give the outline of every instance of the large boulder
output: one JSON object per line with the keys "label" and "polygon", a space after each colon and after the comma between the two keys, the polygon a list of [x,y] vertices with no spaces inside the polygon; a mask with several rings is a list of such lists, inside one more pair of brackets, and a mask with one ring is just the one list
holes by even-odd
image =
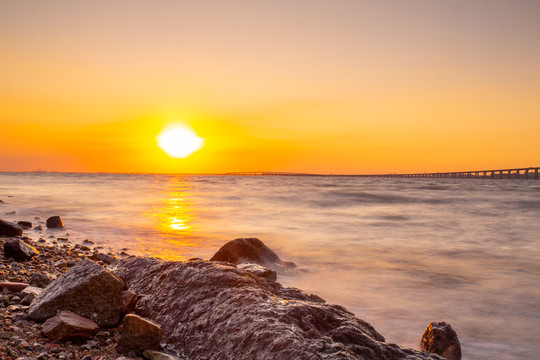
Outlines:
{"label": "large boulder", "polygon": [[122,309],[122,296],[124,283],[110,272],[90,260],[83,260],[73,267],[66,273],[51,283],[34,300],[29,309],[29,317],[37,321],[44,321],[53,316],[60,310],[69,310],[93,321],[101,327],[115,326],[119,321]]}
{"label": "large boulder", "polygon": [[0,219],[0,236],[20,236],[24,233],[23,232],[22,228],[18,226]]}
{"label": "large boulder", "polygon": [[128,314],[123,320],[122,325],[120,328],[120,335],[116,349],[119,353],[126,353],[131,352],[140,355],[146,350],[159,350],[161,347],[161,328],[158,324],[134,314]]}
{"label": "large boulder", "polygon": [[51,216],[53,217],[49,217],[46,221],[46,224],[47,228],[64,228],[64,224],[60,216]]}
{"label": "large boulder", "polygon": [[421,349],[429,352],[438,354],[449,360],[461,360],[461,348],[459,340],[456,333],[452,328],[450,324],[443,322],[432,322],[426,328],[421,340],[420,345]]}
{"label": "large boulder", "polygon": [[98,332],[99,328],[96,323],[86,318],[80,316],[70,311],[63,310],[53,317],[48,319],[42,326],[42,331],[44,335],[51,339],[59,341],[62,340],[82,340],[90,338]]}
{"label": "large boulder", "polygon": [[229,262],[234,264],[249,263],[254,263],[268,267],[295,267],[295,263],[282,261],[276,253],[269,248],[260,240],[256,238],[239,238],[228,242],[219,249],[209,261],[216,261]]}
{"label": "large boulder", "polygon": [[4,243],[4,257],[8,259],[8,258],[12,258],[19,262],[31,259],[34,255],[40,254],[38,250],[19,239],[13,239]]}
{"label": "large boulder", "polygon": [[134,312],[161,325],[162,341],[167,348],[190,358],[227,359],[324,359],[328,360],[347,359],[393,360],[398,359],[443,359],[437,355],[387,344],[382,336],[368,323],[358,318],[341,306],[327,304],[317,296],[306,294],[297,289],[283,287],[277,282],[254,275],[231,264],[196,259],[185,262],[165,262],[157,259],[130,257],[117,262],[115,274],[124,280],[129,289],[140,296]]}

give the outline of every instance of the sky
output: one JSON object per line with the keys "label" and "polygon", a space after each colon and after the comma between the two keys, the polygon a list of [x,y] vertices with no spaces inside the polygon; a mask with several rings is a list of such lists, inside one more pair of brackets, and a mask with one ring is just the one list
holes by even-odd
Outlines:
{"label": "sky", "polygon": [[[433,172],[540,166],[540,0],[371,0],[274,0],[185,1],[177,0],[119,0],[41,1],[0,0],[0,171],[145,172],[154,173],[272,171],[347,174]],[[202,148],[186,158],[174,159],[157,146],[157,135],[171,123],[184,123],[205,140]]]}

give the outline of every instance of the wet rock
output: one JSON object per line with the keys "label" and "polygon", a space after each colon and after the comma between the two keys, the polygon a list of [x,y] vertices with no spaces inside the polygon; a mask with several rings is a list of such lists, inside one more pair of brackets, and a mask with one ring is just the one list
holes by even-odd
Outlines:
{"label": "wet rock", "polygon": [[294,289],[282,287],[279,283],[261,278],[224,263],[196,260],[185,262],[166,262],[155,259],[131,257],[117,262],[115,273],[124,280],[129,289],[140,296],[135,312],[161,325],[164,345],[169,349],[193,359],[325,359],[329,360],[346,359],[394,360],[407,358],[422,359],[442,359],[436,355],[385,343],[383,337],[368,323],[357,318],[341,306],[327,304],[319,298]]}
{"label": "wet rock", "polygon": [[134,314],[127,314],[123,321],[120,330],[120,335],[116,349],[120,353],[134,352],[136,354],[140,355],[146,350],[158,350],[162,347],[160,346],[161,338],[161,328],[158,324]]}
{"label": "wet rock", "polygon": [[129,290],[123,292],[122,299],[122,313],[127,314],[131,313],[135,309],[137,301],[137,295],[133,292]]}
{"label": "wet rock", "polygon": [[15,225],[0,219],[0,236],[20,236],[24,233],[21,227]]}
{"label": "wet rock", "polygon": [[17,224],[18,225],[22,228],[25,229],[31,229],[32,227],[32,223],[28,221],[18,221]]}
{"label": "wet rock", "polygon": [[29,317],[37,321],[43,321],[55,315],[58,310],[69,310],[79,315],[87,318],[95,322],[101,327],[115,326],[119,321],[122,308],[122,300],[123,282],[111,273],[95,263],[84,259],[66,273],[53,282],[38,296],[34,300],[29,309]]}
{"label": "wet rock", "polygon": [[36,249],[28,244],[19,239],[13,239],[8,241],[4,245],[4,254],[5,258],[12,258],[18,261],[24,261],[29,259],[40,253]]}
{"label": "wet rock", "polygon": [[50,283],[55,280],[56,280],[56,275],[50,273],[45,271],[45,272],[40,273],[36,273],[32,275],[29,281],[30,285],[32,285],[37,287],[44,288]]}
{"label": "wet rock", "polygon": [[90,259],[98,261],[101,261],[109,265],[114,263],[118,260],[117,259],[111,256],[106,254],[100,253],[96,251],[90,257]]}
{"label": "wet rock", "polygon": [[423,350],[440,355],[449,360],[461,360],[461,347],[456,332],[452,329],[451,325],[444,322],[431,322],[425,330],[420,343],[420,348]]}
{"label": "wet rock", "polygon": [[16,292],[16,293],[20,292],[30,285],[26,283],[17,282],[3,281],[1,282],[0,283],[0,288],[3,289],[7,289],[12,292]]}
{"label": "wet rock", "polygon": [[94,245],[94,242],[88,239],[85,239],[82,243],[81,245],[90,246]]}
{"label": "wet rock", "polygon": [[240,269],[245,270],[256,275],[260,277],[269,279],[274,281],[278,278],[277,277],[276,271],[257,264],[245,263],[242,264],[238,265],[239,270]]}
{"label": "wet rock", "polygon": [[46,221],[46,224],[47,228],[64,228],[64,224],[60,216],[51,216],[53,217],[49,217]]}
{"label": "wet rock", "polygon": [[254,263],[269,267],[286,267],[291,268],[297,266],[291,262],[285,262],[280,259],[276,253],[269,248],[260,240],[256,238],[241,238],[230,241],[223,246],[222,246],[210,260],[211,261],[216,261],[229,262],[234,264],[247,263]]}
{"label": "wet rock", "polygon": [[43,323],[42,328],[43,334],[51,339],[59,341],[60,340],[83,340],[91,337],[99,331],[98,325],[94,322],[86,318],[80,316],[70,311],[63,310],[59,312],[57,315],[49,319]]}
{"label": "wet rock", "polygon": [[161,352],[151,350],[147,350],[142,353],[143,357],[148,360],[181,360],[181,359],[175,356],[171,355]]}

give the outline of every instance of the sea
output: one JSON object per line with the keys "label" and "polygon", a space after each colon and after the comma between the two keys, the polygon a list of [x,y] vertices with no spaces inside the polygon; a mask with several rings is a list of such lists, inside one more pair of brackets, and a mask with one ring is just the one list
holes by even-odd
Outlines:
{"label": "sea", "polygon": [[[0,218],[9,221],[27,220],[42,226],[43,230],[29,229],[26,234],[36,240],[42,237],[49,242],[66,236],[73,245],[87,239],[109,251],[179,260],[197,257],[208,259],[227,241],[242,237],[258,237],[285,261],[295,261],[297,269],[278,273],[278,282],[321,296],[326,302],[344,306],[358,317],[369,322],[390,342],[417,349],[424,330],[431,321],[444,321],[451,324],[460,339],[464,359],[540,359],[540,182],[533,180],[477,179],[374,178],[333,176],[208,176],[125,174],[31,173],[0,173]],[[51,215],[60,215],[66,226],[63,230],[46,229],[44,222]]]}

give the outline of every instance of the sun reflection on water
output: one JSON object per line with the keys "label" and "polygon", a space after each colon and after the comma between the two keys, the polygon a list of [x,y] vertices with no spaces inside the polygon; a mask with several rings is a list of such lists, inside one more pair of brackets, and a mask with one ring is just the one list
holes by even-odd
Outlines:
{"label": "sun reflection on water", "polygon": [[170,260],[185,260],[184,253],[190,253],[192,248],[199,245],[194,240],[193,233],[195,229],[193,221],[196,212],[195,207],[191,199],[193,193],[192,184],[185,177],[171,176],[167,181],[161,205],[153,210],[151,215],[154,219],[154,225],[156,231],[164,241],[154,243],[152,247],[144,250],[151,255]]}

